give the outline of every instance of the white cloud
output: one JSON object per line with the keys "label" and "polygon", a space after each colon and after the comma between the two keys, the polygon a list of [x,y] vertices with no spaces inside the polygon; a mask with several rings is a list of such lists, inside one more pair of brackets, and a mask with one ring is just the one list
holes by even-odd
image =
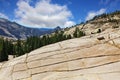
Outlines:
{"label": "white cloud", "polygon": [[70,27],[76,24],[74,23],[76,22],[71,21],[67,21],[64,26],[66,27]]}
{"label": "white cloud", "polygon": [[18,8],[15,11],[16,19],[17,17],[16,21],[20,23],[28,26],[39,27],[55,27],[57,26],[66,27],[66,24],[69,24],[70,25],[74,23],[74,22],[70,20],[73,17],[71,11],[69,11],[66,5],[62,6],[57,4],[53,4],[52,5],[51,0],[40,0],[40,1],[35,3],[35,6],[31,6],[29,0],[25,1],[26,0],[20,0],[20,2],[19,0],[17,4]]}
{"label": "white cloud", "polygon": [[0,14],[0,18],[3,18],[8,19],[8,18],[5,14],[1,13]]}
{"label": "white cloud", "polygon": [[104,8],[100,9],[99,11],[92,11],[88,12],[86,19],[86,21],[92,19],[94,16],[102,14],[106,12],[106,9],[102,9]]}

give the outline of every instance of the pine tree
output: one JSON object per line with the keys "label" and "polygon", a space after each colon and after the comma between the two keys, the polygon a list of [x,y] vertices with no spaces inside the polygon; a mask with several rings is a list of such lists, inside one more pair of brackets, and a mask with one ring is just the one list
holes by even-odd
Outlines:
{"label": "pine tree", "polygon": [[76,27],[74,32],[73,35],[76,39],[78,37],[78,33],[79,29],[80,28]]}
{"label": "pine tree", "polygon": [[78,38],[79,37],[85,36],[85,33],[83,31],[79,30],[78,34]]}
{"label": "pine tree", "polygon": [[16,56],[20,56],[24,54],[24,53],[21,41],[20,39],[17,40],[16,49]]}
{"label": "pine tree", "polygon": [[7,61],[8,59],[7,46],[5,41],[3,39],[2,42],[0,52],[0,61]]}
{"label": "pine tree", "polygon": [[67,39],[71,39],[73,37],[70,35],[71,34],[67,35]]}
{"label": "pine tree", "polygon": [[83,31],[79,30],[79,28],[77,26],[73,34],[73,37],[78,38],[82,36],[85,36],[85,33]]}

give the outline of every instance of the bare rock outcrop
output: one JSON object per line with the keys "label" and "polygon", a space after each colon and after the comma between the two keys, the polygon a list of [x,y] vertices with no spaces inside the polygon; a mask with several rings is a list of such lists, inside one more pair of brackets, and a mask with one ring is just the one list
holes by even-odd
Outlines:
{"label": "bare rock outcrop", "polygon": [[[120,78],[120,31],[118,30],[114,30],[110,32],[106,31],[99,34],[94,34],[90,36],[86,36],[81,38],[72,39],[65,41],[60,42],[46,46],[43,47],[33,51],[29,53],[19,57],[3,63],[0,63],[0,80],[109,80],[119,80]],[[99,37],[102,36],[104,37],[104,40],[97,40],[98,36]]]}

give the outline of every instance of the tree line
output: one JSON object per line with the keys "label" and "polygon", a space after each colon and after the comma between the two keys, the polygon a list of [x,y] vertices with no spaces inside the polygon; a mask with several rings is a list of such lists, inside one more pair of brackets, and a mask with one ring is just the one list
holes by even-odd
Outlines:
{"label": "tree line", "polygon": [[8,55],[10,55],[14,53],[13,50],[13,46],[12,42],[7,40],[8,39],[5,40],[1,38],[0,39],[0,62],[3,61],[7,61],[8,59]]}
{"label": "tree line", "polygon": [[49,44],[51,44],[61,41],[73,38],[77,38],[85,35],[85,33],[78,28],[76,27],[75,31],[74,31],[73,35],[69,34],[69,35],[64,34],[64,31],[60,30],[62,31],[54,31],[56,32],[50,35],[44,35],[39,37],[37,36],[33,36],[29,37],[25,40],[21,40],[19,39],[16,41],[15,42],[7,39],[2,39],[1,37],[0,42],[0,62],[3,61],[7,61],[8,59],[8,55],[14,55],[12,56],[16,57],[26,54],[24,53],[28,53],[33,50]]}
{"label": "tree line", "polygon": [[98,18],[107,18],[105,17],[109,18],[111,16],[112,17],[116,15],[119,15],[120,14],[120,10],[117,10],[111,13],[104,13],[100,15],[98,15],[94,17],[92,17],[94,18],[90,20],[90,21],[94,20]]}

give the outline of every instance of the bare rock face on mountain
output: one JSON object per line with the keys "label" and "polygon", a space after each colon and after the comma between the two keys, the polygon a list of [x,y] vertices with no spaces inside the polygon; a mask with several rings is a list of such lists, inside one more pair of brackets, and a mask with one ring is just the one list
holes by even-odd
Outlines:
{"label": "bare rock face on mountain", "polygon": [[27,54],[9,61],[7,62],[0,63],[0,80],[119,80],[120,78],[120,28],[116,28],[118,29],[112,29],[106,30],[101,33],[97,34],[94,34],[80,38],[73,39],[65,41],[60,42],[46,46],[43,47],[33,51]]}
{"label": "bare rock face on mountain", "polygon": [[27,37],[34,36],[40,36],[45,34],[49,34],[53,32],[55,31],[53,29],[49,29],[41,28],[40,29],[36,28],[29,28],[21,25],[15,22],[12,22],[6,19],[2,18],[0,18],[0,36],[6,37],[9,38],[18,39],[16,38],[26,39]]}
{"label": "bare rock face on mountain", "polygon": [[120,27],[120,11],[118,11],[108,14],[103,14],[99,16],[95,16],[92,20],[86,21],[86,23],[82,23],[77,25],[76,24],[74,28],[74,26],[71,28],[65,31],[65,34],[73,34],[75,30],[76,27],[78,27],[78,28],[86,33],[86,35],[95,34],[99,31],[97,30],[101,30],[101,32],[112,28],[112,29],[116,29]]}

